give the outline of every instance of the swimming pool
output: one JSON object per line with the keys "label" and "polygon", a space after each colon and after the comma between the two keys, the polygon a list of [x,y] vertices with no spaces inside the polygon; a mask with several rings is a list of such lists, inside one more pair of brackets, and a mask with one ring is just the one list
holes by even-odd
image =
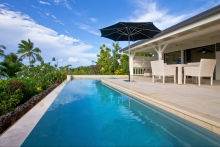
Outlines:
{"label": "swimming pool", "polygon": [[114,89],[110,87],[103,85],[100,80],[84,79],[86,80],[77,80],[69,81],[51,105],[38,123],[23,143],[22,146],[220,146],[220,136],[166,112],[160,109]]}

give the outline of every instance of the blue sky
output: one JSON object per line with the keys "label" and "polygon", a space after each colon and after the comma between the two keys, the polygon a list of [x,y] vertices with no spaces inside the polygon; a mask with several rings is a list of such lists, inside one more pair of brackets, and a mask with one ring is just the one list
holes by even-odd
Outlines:
{"label": "blue sky", "polygon": [[[18,44],[22,40],[26,40],[30,38],[34,45],[42,50],[41,54],[45,61],[46,62],[51,62],[52,58],[55,57],[59,59],[59,66],[70,64],[74,67],[90,65],[92,64],[92,60],[96,61],[97,59],[96,54],[100,53],[99,47],[104,43],[111,48],[113,41],[105,38],[101,38],[99,29],[103,28],[116,23],[120,21],[124,21],[128,22],[132,21],[139,22],[153,22],[158,28],[162,30],[195,15],[220,4],[220,0],[154,0],[156,1],[150,0],[0,0],[0,44],[7,47],[6,53],[15,52],[18,50]],[[121,42],[119,43],[122,48],[127,46],[128,42]],[[24,63],[28,63],[27,58]]]}

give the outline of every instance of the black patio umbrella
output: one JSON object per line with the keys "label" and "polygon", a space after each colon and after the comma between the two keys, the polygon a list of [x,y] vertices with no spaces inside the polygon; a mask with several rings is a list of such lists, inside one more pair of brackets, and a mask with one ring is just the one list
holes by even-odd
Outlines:
{"label": "black patio umbrella", "polygon": [[[145,39],[150,39],[154,37],[157,34],[161,32],[153,23],[154,22],[120,22],[118,23],[113,25],[102,29],[100,29],[102,35],[100,36],[103,37],[108,38],[115,41],[128,41],[129,47],[129,57],[130,55],[130,41],[135,41]],[[129,71],[129,82],[130,80],[130,70]],[[129,63],[129,67],[130,69],[130,64]]]}

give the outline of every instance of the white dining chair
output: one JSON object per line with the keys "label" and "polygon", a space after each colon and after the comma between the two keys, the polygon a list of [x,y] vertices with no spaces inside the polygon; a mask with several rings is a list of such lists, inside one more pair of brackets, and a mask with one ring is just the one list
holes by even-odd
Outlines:
{"label": "white dining chair", "polygon": [[157,61],[151,61],[152,73],[152,82],[154,82],[154,76],[162,76],[163,78],[163,84],[165,84],[165,76],[174,76],[174,83],[176,83],[176,67],[171,67],[165,66],[164,62],[163,60],[159,60]]}
{"label": "white dining chair", "polygon": [[200,87],[201,81],[200,79],[203,77],[210,77],[210,85],[213,85],[213,73],[215,68],[216,62],[218,60],[214,59],[201,59],[201,61],[199,65],[199,66],[188,67],[184,67],[184,85],[186,82],[186,76],[198,77],[198,84]]}
{"label": "white dining chair", "polygon": [[[187,65],[194,66],[199,66],[200,64],[200,62],[190,62],[192,63],[187,63]],[[192,77],[192,82],[194,82],[194,78],[196,77]],[[183,80],[184,78],[184,68],[183,70]],[[188,80],[188,76],[186,76],[186,82]],[[202,77],[201,79],[200,77],[201,81],[199,82],[202,82]]]}

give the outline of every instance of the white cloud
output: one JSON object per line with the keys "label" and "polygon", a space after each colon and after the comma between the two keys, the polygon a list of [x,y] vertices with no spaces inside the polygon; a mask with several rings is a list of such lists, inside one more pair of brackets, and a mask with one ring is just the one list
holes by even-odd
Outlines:
{"label": "white cloud", "polygon": [[95,35],[101,36],[101,34],[94,31],[87,31]]}
{"label": "white cloud", "polygon": [[80,23],[76,23],[76,25],[78,25],[80,29],[86,30],[86,31],[95,35],[99,35],[100,37],[100,33],[96,32],[90,29],[93,29],[89,26],[85,24]]}
{"label": "white cloud", "polygon": [[79,59],[78,58],[70,57],[69,57],[68,61],[73,63],[78,62],[79,62]]}
{"label": "white cloud", "polygon": [[[54,0],[54,3],[57,5],[61,4],[65,6],[66,7],[71,10],[72,8],[69,4],[67,0]],[[75,2],[75,1],[74,0],[74,2]]]}
{"label": "white cloud", "polygon": [[57,19],[54,15],[50,15],[55,19]]}
{"label": "white cloud", "polygon": [[39,1],[40,4],[48,5],[52,5],[50,3],[42,1]]}
{"label": "white cloud", "polygon": [[69,32],[65,30],[64,30],[68,35],[69,33]]}
{"label": "white cloud", "polygon": [[71,34],[66,30],[64,30],[67,34],[71,36]]}
{"label": "white cloud", "polygon": [[63,25],[65,24],[60,21],[62,20],[58,20],[57,17],[54,16],[54,15],[50,15],[55,19],[54,21],[59,23]]}
{"label": "white cloud", "polygon": [[59,23],[63,25],[65,24],[63,23],[59,20],[54,20],[54,21]]}
{"label": "white cloud", "polygon": [[[29,37],[33,43],[34,42],[35,47],[39,47],[42,51],[42,55],[45,61],[50,61],[54,57],[67,60],[70,56],[74,58],[81,57],[82,59],[89,60],[83,65],[90,65],[89,61],[96,57],[96,53],[86,53],[94,47],[90,44],[83,43],[80,39],[71,37],[61,34],[51,29],[38,24],[32,19],[27,15],[23,14],[20,12],[11,11],[7,9],[0,8],[0,32],[4,35],[0,35],[0,39],[4,44],[7,48],[6,53],[13,52],[17,52],[17,44],[22,40],[27,40]],[[64,61],[62,64],[66,63]]]}
{"label": "white cloud", "polygon": [[50,13],[45,12],[45,13],[48,17]]}
{"label": "white cloud", "polygon": [[98,19],[96,18],[91,18],[89,19],[93,22],[98,22]]}
{"label": "white cloud", "polygon": [[30,5],[34,8],[37,9],[42,10],[42,9],[33,5]]}
{"label": "white cloud", "polygon": [[5,5],[4,4],[0,4],[0,7],[5,7]]}
{"label": "white cloud", "polygon": [[153,2],[149,0],[136,0],[135,3],[137,7],[135,11],[134,10],[134,14],[131,18],[130,16],[130,21],[135,22],[152,22],[160,29],[164,29],[179,22],[185,18],[186,18],[186,16],[185,14],[177,16],[169,14],[167,9],[158,9],[157,4],[156,2]]}
{"label": "white cloud", "polygon": [[[30,5],[34,8],[38,8],[33,5]],[[1,4],[0,3],[0,5],[1,5]]]}
{"label": "white cloud", "polygon": [[61,1],[63,0],[54,0],[54,4],[55,3],[58,5],[60,2]]}
{"label": "white cloud", "polygon": [[63,59],[58,59],[58,62],[63,62]]}
{"label": "white cloud", "polygon": [[78,25],[80,29],[86,30],[90,29],[90,26],[89,26],[85,24],[76,24]]}
{"label": "white cloud", "polygon": [[132,1],[135,8],[134,13],[129,17],[129,21],[136,22],[153,22],[158,28],[162,30],[167,28],[180,22],[199,13],[212,7],[216,6],[217,3],[211,0],[212,1],[207,1],[207,2],[203,7],[195,9],[194,11],[186,11],[182,14],[169,13],[169,9],[163,8],[158,8],[157,1],[145,0],[134,0],[136,1]]}

